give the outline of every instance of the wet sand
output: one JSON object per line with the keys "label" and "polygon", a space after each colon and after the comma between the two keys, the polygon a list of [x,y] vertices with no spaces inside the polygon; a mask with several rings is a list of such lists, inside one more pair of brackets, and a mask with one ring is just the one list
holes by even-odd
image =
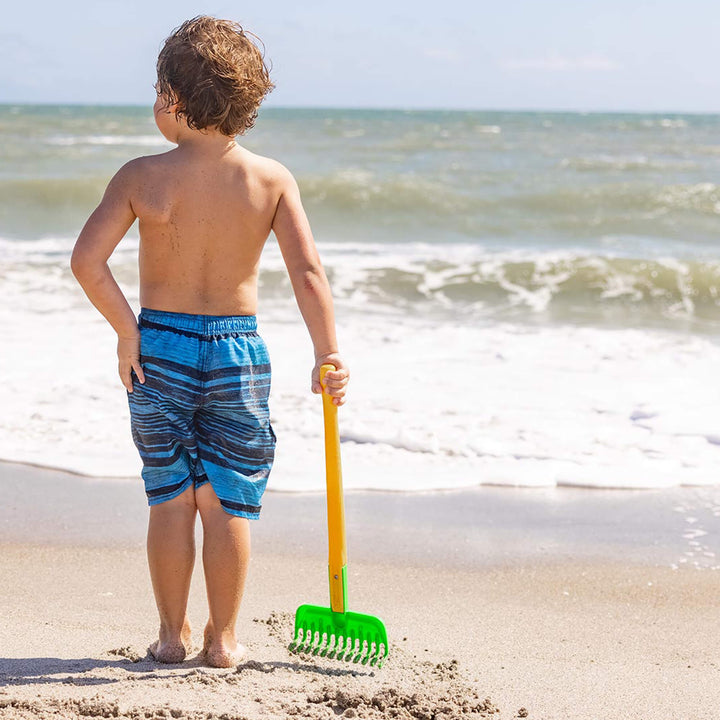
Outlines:
{"label": "wet sand", "polygon": [[[141,489],[131,483],[99,481],[18,465],[0,464],[0,480],[7,499],[0,511],[0,716],[8,719],[46,717],[312,718],[353,717],[448,718],[459,717],[571,719],[718,720],[720,716],[720,576],[709,564],[718,533],[712,492],[690,489],[642,496],[571,490],[561,495],[485,487],[472,492],[409,496],[384,492],[348,495],[350,609],[382,616],[391,640],[391,656],[381,670],[288,654],[294,610],[303,602],[327,605],[325,526],[322,496],[267,494],[262,519],[253,525],[253,558],[237,631],[251,654],[236,670],[204,668],[196,654],[180,666],[159,666],[146,653],[158,627],[143,547],[147,511]],[[205,617],[204,587],[198,563],[188,608],[198,651]],[[687,531],[702,526],[705,536]]]}

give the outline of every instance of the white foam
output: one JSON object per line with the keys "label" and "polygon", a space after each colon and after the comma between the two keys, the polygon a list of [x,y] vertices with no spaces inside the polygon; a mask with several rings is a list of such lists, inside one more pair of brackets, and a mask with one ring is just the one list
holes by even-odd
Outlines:
{"label": "white foam", "polygon": [[687,128],[687,123],[684,119],[678,118],[663,118],[661,119],[644,119],[641,124],[645,127],[658,127],[670,129]]}
{"label": "white foam", "polygon": [[[347,298],[338,307],[341,343],[352,369],[351,395],[340,415],[346,487],[414,491],[490,484],[535,487],[650,488],[720,484],[720,427],[717,422],[720,388],[716,380],[720,348],[708,338],[651,331],[549,326],[534,328],[506,324],[442,323]],[[83,297],[66,267],[71,242],[48,240],[6,266],[0,286],[0,325],[8,352],[0,353],[0,407],[0,454],[2,458],[65,468],[95,476],[136,477],[141,467],[131,440],[126,395],[116,375],[114,334]],[[324,482],[319,399],[308,391],[312,347],[289,291],[286,300],[261,301],[260,323],[273,358],[272,418],[279,439],[276,466],[269,486],[279,490],[320,490]],[[132,302],[137,303],[136,279],[129,270],[138,246],[131,239],[120,250],[118,275]],[[269,251],[269,269],[279,260]]]}
{"label": "white foam", "polygon": [[164,147],[170,148],[173,145],[163,138],[157,135],[56,135],[47,137],[44,142],[49,145],[64,146],[87,145],[113,146]]}

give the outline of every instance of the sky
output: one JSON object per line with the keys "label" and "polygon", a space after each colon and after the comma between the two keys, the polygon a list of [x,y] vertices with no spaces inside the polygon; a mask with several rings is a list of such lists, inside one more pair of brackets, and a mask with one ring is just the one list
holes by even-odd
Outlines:
{"label": "sky", "polygon": [[603,111],[720,112],[720,4],[714,0],[603,0],[506,0],[413,0],[366,0],[362,2],[277,0],[225,3],[154,0],[37,1],[7,3],[0,26],[0,103],[152,104],[155,60],[164,38],[184,20],[202,13],[236,20],[263,40],[276,86],[266,105],[283,106]]}

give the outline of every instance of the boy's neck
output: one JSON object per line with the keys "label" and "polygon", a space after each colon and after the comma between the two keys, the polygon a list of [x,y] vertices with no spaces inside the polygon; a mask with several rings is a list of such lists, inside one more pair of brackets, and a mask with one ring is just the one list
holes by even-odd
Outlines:
{"label": "boy's neck", "polygon": [[234,138],[223,134],[216,130],[210,129],[196,130],[186,126],[179,130],[176,140],[178,148],[195,153],[196,152],[206,154],[221,155],[238,147]]}

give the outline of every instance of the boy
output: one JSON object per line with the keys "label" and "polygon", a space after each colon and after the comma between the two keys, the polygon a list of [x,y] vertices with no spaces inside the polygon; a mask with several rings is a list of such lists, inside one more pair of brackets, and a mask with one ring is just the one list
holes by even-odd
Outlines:
{"label": "boy", "polygon": [[[149,568],[160,619],[159,637],[149,648],[159,662],[182,662],[192,648],[186,607],[195,555],[194,528],[197,511],[203,524],[203,562],[209,610],[202,651],[208,665],[225,668],[238,664],[245,651],[235,637],[235,624],[249,560],[249,519],[257,518],[276,443],[267,407],[271,371],[265,345],[256,332],[257,279],[261,250],[271,230],[275,232],[315,353],[311,390],[320,393],[319,367],[328,362],[337,368],[328,374],[325,389],[339,406],[344,402],[349,373],[338,352],[331,295],[293,176],[281,164],[238,147],[234,137],[252,127],[261,101],[273,87],[260,52],[238,24],[203,16],[185,22],[167,39],[159,55],[154,115],[158,129],[178,147],[161,155],[136,158],[118,171],[80,234],[71,259],[72,270],[88,297],[118,333],[119,375],[128,392],[133,438],[143,461],[143,475],[150,511],[147,544]],[[140,317],[138,321],[110,272],[106,262],[135,219],[139,220]]]}

